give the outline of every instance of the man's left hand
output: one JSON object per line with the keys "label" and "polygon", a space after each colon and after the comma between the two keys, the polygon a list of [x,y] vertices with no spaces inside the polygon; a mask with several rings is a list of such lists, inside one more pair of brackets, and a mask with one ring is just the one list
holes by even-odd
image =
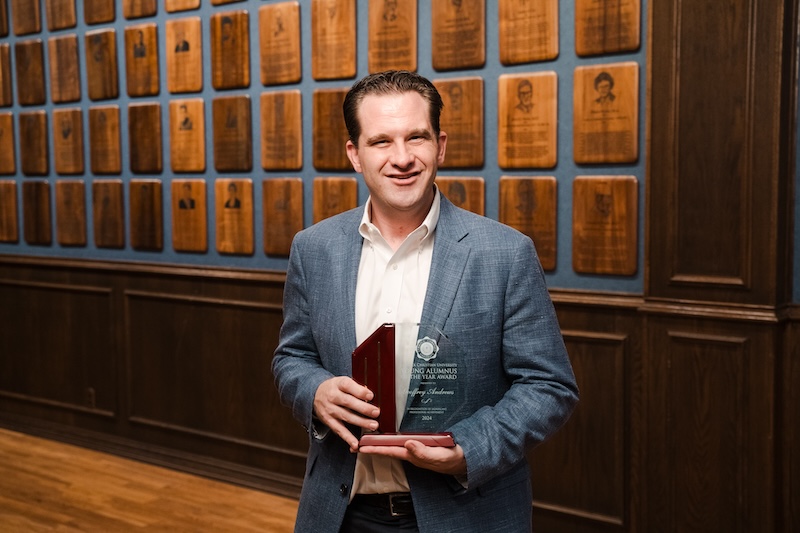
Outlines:
{"label": "man's left hand", "polygon": [[418,441],[410,440],[403,446],[366,446],[359,448],[359,453],[381,455],[407,461],[418,467],[449,475],[462,476],[466,475],[466,462],[462,448],[458,445],[451,448],[426,446]]}

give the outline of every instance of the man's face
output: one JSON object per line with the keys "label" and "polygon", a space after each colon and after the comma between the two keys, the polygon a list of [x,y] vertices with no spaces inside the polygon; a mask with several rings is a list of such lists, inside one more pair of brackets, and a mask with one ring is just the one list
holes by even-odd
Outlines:
{"label": "man's face", "polygon": [[418,216],[427,214],[434,196],[433,183],[438,167],[444,160],[446,141],[446,133],[435,134],[429,119],[429,106],[423,97],[414,91],[399,94],[369,95],[363,99],[357,113],[361,131],[357,146],[348,140],[347,154],[356,171],[362,173],[372,198],[373,206],[373,220],[380,228],[379,221],[399,217]]}
{"label": "man's face", "polygon": [[601,97],[605,97],[610,93],[611,89],[611,84],[608,80],[603,80],[597,83],[597,90]]}

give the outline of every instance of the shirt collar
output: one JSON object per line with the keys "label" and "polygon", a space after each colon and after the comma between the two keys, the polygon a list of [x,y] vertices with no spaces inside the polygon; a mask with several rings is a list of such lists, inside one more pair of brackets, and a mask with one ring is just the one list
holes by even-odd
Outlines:
{"label": "shirt collar", "polygon": [[[435,195],[430,210],[419,227],[408,235],[420,233],[419,243],[421,243],[432,235],[438,223],[440,212],[441,199],[438,187],[434,184]],[[361,222],[359,226],[359,233],[365,240],[373,241],[372,235],[376,234],[380,235],[380,231],[371,221],[371,195],[366,202]]]}

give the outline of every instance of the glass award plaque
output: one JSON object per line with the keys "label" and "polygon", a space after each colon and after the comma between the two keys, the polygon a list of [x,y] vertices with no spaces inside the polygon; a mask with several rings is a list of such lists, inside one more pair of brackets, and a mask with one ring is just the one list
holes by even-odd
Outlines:
{"label": "glass award plaque", "polygon": [[363,434],[359,446],[403,446],[407,440],[416,440],[428,446],[454,447],[452,434],[445,430],[466,415],[461,412],[466,399],[467,390],[459,385],[459,376],[465,375],[465,359],[461,350],[442,332],[433,326],[420,324],[386,324],[382,325],[353,351],[353,378],[370,389],[375,395],[373,403],[380,408],[377,431]]}

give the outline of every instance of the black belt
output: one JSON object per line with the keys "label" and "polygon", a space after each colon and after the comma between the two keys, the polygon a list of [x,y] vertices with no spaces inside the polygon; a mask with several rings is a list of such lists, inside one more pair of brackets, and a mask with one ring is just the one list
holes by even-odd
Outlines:
{"label": "black belt", "polygon": [[414,514],[413,502],[410,493],[388,493],[384,494],[356,494],[353,499],[350,505],[364,505],[382,508],[388,510],[392,516],[405,516]]}

